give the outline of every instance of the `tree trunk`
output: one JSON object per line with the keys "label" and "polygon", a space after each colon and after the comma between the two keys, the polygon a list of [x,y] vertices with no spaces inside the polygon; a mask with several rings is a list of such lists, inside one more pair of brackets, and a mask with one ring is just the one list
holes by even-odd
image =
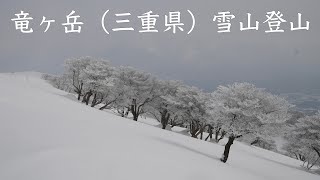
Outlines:
{"label": "tree trunk", "polygon": [[89,101],[92,94],[91,92],[88,92],[84,97],[82,102],[86,104],[87,106],[89,103]]}
{"label": "tree trunk", "polygon": [[220,138],[217,140],[217,144],[221,139],[223,139],[226,133],[227,132],[223,131],[222,130]]}
{"label": "tree trunk", "polygon": [[88,94],[88,93],[89,92],[85,93],[82,99],[82,103],[85,103],[86,102],[86,98]]}
{"label": "tree trunk", "polygon": [[130,107],[127,107],[127,110],[124,114],[125,118],[126,117],[128,116],[130,111]]}
{"label": "tree trunk", "polygon": [[162,129],[166,129],[166,124],[162,124]]}
{"label": "tree trunk", "polygon": [[167,109],[164,109],[161,113],[161,119],[162,129],[166,129],[166,127],[168,124],[170,116],[170,114]]}
{"label": "tree trunk", "polygon": [[254,141],[249,144],[252,145],[259,143],[257,142],[259,142],[259,139],[255,139]]}
{"label": "tree trunk", "polygon": [[83,99],[82,102],[85,103],[87,104],[85,105],[88,105],[90,98],[91,97],[93,93],[92,90],[88,90],[90,91],[86,92],[84,96],[83,95]]}
{"label": "tree trunk", "polygon": [[320,157],[320,150],[313,146],[312,145],[313,151],[314,149],[319,157]]}
{"label": "tree trunk", "polygon": [[235,138],[234,136],[230,136],[226,145],[225,146],[224,152],[223,155],[220,160],[225,163],[226,163],[227,160],[229,155],[231,145],[233,144]]}
{"label": "tree trunk", "polygon": [[208,127],[208,132],[209,134],[205,139],[206,142],[210,137],[210,141],[212,138],[212,133],[213,135],[212,127],[210,124]]}
{"label": "tree trunk", "polygon": [[136,121],[137,121],[140,113],[139,110],[138,106],[136,102],[136,99],[133,99],[132,102],[131,109],[130,110],[133,116],[133,120]]}
{"label": "tree trunk", "polygon": [[191,137],[196,138],[197,138],[198,133],[197,135],[197,133],[199,129],[197,124],[195,123],[197,122],[192,121],[190,124],[190,131]]}
{"label": "tree trunk", "polygon": [[[106,103],[106,104],[99,108],[99,110],[103,110],[107,108],[110,104],[111,103]],[[124,114],[124,110],[123,113],[121,114]],[[124,116],[125,115],[121,116],[124,117]]]}
{"label": "tree trunk", "polygon": [[[80,83],[78,78],[77,80],[75,76],[77,75],[76,74],[74,70],[73,72],[73,79],[72,77],[73,82],[72,84],[75,89],[74,88],[74,93],[75,91],[78,95],[78,101],[80,101],[80,99],[82,92],[83,86],[83,82]],[[74,82],[76,81],[79,83]]]}
{"label": "tree trunk", "polygon": [[304,156],[299,153],[299,158],[301,161],[305,161],[306,159]]}
{"label": "tree trunk", "polygon": [[90,97],[92,96],[92,92],[90,91],[88,97],[87,95],[86,104],[87,106],[89,103]]}
{"label": "tree trunk", "polygon": [[133,116],[133,120],[136,121],[138,120],[138,115],[134,114]]}
{"label": "tree trunk", "polygon": [[138,120],[139,115],[136,109],[137,109],[135,105],[131,105],[131,112],[133,116],[133,120],[136,121]]}
{"label": "tree trunk", "polygon": [[[107,107],[116,101],[114,100],[110,101],[105,102],[105,106],[104,104],[103,106],[99,108],[99,110],[103,110],[107,108],[109,108]],[[124,116],[124,108],[123,108],[122,112],[121,116],[122,115],[123,118]],[[118,112],[119,112],[119,111],[118,110]]]}
{"label": "tree trunk", "polygon": [[220,132],[221,128],[217,128],[219,129],[216,129],[215,134],[215,139],[217,143],[218,141],[218,136]]}
{"label": "tree trunk", "polygon": [[97,93],[95,93],[91,104],[91,107],[95,107],[93,106],[97,105]]}
{"label": "tree trunk", "polygon": [[[309,167],[307,167],[309,171],[316,163],[317,163],[320,157],[318,157],[312,164],[311,162]],[[308,162],[308,164],[309,164],[309,163]]]}

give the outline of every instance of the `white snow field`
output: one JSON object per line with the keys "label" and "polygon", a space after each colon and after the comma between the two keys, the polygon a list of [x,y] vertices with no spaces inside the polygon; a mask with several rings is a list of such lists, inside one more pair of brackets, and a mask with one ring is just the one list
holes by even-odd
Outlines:
{"label": "white snow field", "polygon": [[312,180],[319,180],[320,176],[303,171],[300,167],[300,162],[285,156],[237,142],[232,146],[228,162],[224,164],[219,159],[223,151],[224,146],[199,140],[183,135],[131,120],[119,117],[114,114],[92,108],[68,98],[68,93],[56,89],[40,78],[40,73],[29,73],[16,73],[0,74],[0,180],[159,180],[213,180],[217,179],[230,180]]}

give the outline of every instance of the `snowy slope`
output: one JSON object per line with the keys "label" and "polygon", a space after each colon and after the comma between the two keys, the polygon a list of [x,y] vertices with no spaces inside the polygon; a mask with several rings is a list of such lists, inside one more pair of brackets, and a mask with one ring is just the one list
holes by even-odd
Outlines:
{"label": "snowy slope", "polygon": [[194,139],[189,137],[141,123],[119,117],[110,113],[91,108],[67,98],[68,94],[52,87],[40,78],[40,73],[16,73],[12,74],[0,74],[0,174],[0,180],[94,180],[98,179],[109,180],[113,179],[122,180],[132,179],[147,180],[162,180],[167,179],[182,180],[212,180],[217,179],[232,180],[236,179],[257,180],[263,179],[296,180],[318,180],[320,177],[300,170],[300,162],[290,158],[271,152],[257,148],[247,146],[237,142],[232,146],[230,158],[226,164],[220,162],[219,158],[223,151],[223,146]]}

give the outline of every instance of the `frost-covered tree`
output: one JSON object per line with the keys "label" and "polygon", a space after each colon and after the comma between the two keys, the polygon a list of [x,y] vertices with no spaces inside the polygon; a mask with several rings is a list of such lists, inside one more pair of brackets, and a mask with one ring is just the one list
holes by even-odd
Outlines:
{"label": "frost-covered tree", "polygon": [[125,100],[121,99],[125,97],[124,95],[126,92],[126,91],[125,87],[120,84],[116,76],[115,78],[113,78],[111,82],[107,83],[109,84],[108,86],[104,86],[103,94],[104,98],[102,102],[104,105],[99,108],[101,110],[107,109],[114,108],[118,110],[118,105],[119,105]]}
{"label": "frost-covered tree", "polygon": [[85,84],[86,84],[85,89],[86,93],[84,94],[83,101],[84,102],[88,105],[88,104],[90,100],[91,96],[93,96],[91,103],[92,108],[93,107],[103,102],[105,98],[106,95],[108,95],[108,92],[112,85],[113,85],[112,82],[114,78],[114,69],[110,64],[108,61],[99,60],[91,59],[89,64],[87,65],[85,69],[83,69]]}
{"label": "frost-covered tree", "polygon": [[66,75],[71,81],[71,85],[73,86],[74,90],[74,92],[78,95],[77,99],[80,100],[81,96],[83,95],[84,81],[85,77],[84,76],[84,69],[90,64],[91,58],[89,57],[82,57],[80,58],[70,59],[66,60],[65,65],[66,71]]}
{"label": "frost-covered tree", "polygon": [[[205,140],[208,140],[210,137],[210,140],[215,142],[217,143],[221,140],[223,139],[226,134],[225,127],[224,128],[225,120],[227,123],[227,118],[221,109],[221,107],[216,105],[216,102],[214,98],[211,97],[213,96],[208,96],[208,101],[206,101],[207,111],[209,118],[208,116],[207,129],[208,135]],[[213,137],[214,134],[214,139]]]}
{"label": "frost-covered tree", "polygon": [[152,102],[155,98],[159,97],[159,89],[158,84],[156,79],[149,74],[147,73],[142,72],[130,67],[120,67],[119,70],[119,77],[118,75],[119,80],[125,89],[127,90],[125,94],[123,94],[122,102],[123,108],[124,108],[128,107],[133,116],[133,120],[137,121],[139,116],[140,115],[144,113],[145,113],[144,108],[148,103]]}
{"label": "frost-covered tree", "polygon": [[295,124],[296,126],[295,130],[294,128],[289,138],[289,142],[287,146],[286,147],[287,151],[295,155],[297,159],[299,159],[303,161],[303,166],[307,168],[307,169],[311,169],[314,165],[320,165],[320,112],[319,112],[314,115],[308,116],[298,119],[298,122]]}
{"label": "frost-covered tree", "polygon": [[158,96],[147,106],[147,110],[149,114],[150,114],[157,120],[161,123],[161,127],[162,129],[166,129],[167,125],[171,123],[171,127],[175,126],[179,124],[180,116],[179,111],[177,107],[177,100],[178,102],[177,93],[178,87],[181,86],[181,82],[175,81],[163,81],[157,80],[158,86]]}
{"label": "frost-covered tree", "polygon": [[[288,123],[289,119],[283,123],[269,123],[264,125],[260,127],[257,131],[261,133],[257,134],[255,133],[253,134],[249,134],[239,139],[239,141],[245,142],[251,145],[263,148],[271,151],[278,152],[278,148],[275,140],[279,138],[284,139],[289,134],[291,129],[291,125],[289,124]],[[291,112],[290,115],[291,117]]]}
{"label": "frost-covered tree", "polygon": [[179,85],[176,95],[178,100],[176,101],[176,105],[177,109],[180,113],[184,122],[188,128],[190,133],[191,137],[197,138],[199,134],[200,135],[202,140],[202,136],[205,129],[207,125],[208,119],[207,109],[206,102],[208,99],[208,94],[203,92],[202,90],[198,88],[185,85],[181,85],[180,87]]}
{"label": "frost-covered tree", "polygon": [[88,105],[90,101],[92,107],[104,102],[108,102],[112,93],[113,82],[115,78],[115,68],[111,66],[108,61],[95,59],[91,57],[79,57],[81,58],[70,59],[65,62],[66,72],[62,77],[65,77],[73,88],[75,93],[78,95],[78,101],[83,95],[82,102]]}
{"label": "frost-covered tree", "polygon": [[43,73],[42,78],[47,81],[56,88],[62,90],[69,92],[73,91],[73,87],[69,86],[71,85],[70,81],[71,82],[69,78],[65,75],[60,76],[56,75],[44,74]]}
{"label": "frost-covered tree", "polygon": [[236,138],[239,138],[249,133],[253,133],[258,134],[263,133],[262,128],[267,124],[274,123],[278,123],[285,122],[289,116],[287,112],[291,105],[283,98],[272,94],[267,92],[263,89],[257,88],[253,85],[248,83],[236,83],[226,86],[219,86],[216,91],[212,92],[213,104],[214,107],[221,110],[219,111],[225,116],[224,127],[222,127],[226,130],[228,137],[228,141],[225,148],[221,161],[226,162],[228,158],[229,154],[230,148]]}

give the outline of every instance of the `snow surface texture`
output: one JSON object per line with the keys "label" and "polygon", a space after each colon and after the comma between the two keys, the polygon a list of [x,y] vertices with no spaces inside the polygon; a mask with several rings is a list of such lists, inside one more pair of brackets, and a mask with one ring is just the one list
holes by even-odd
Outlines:
{"label": "snow surface texture", "polygon": [[219,159],[223,151],[224,147],[220,145],[199,140],[176,133],[151,126],[141,122],[137,122],[117,116],[111,113],[95,109],[70,99],[70,95],[53,87],[40,78],[41,74],[37,73],[13,73],[9,74],[0,74],[0,115],[0,180],[111,180],[115,179],[120,180],[134,179],[141,180],[208,180],[222,179],[227,180],[244,179],[249,180],[310,180],[320,180],[319,176],[301,170],[299,161],[272,152],[235,142],[231,149],[230,156],[227,163],[222,163]]}

